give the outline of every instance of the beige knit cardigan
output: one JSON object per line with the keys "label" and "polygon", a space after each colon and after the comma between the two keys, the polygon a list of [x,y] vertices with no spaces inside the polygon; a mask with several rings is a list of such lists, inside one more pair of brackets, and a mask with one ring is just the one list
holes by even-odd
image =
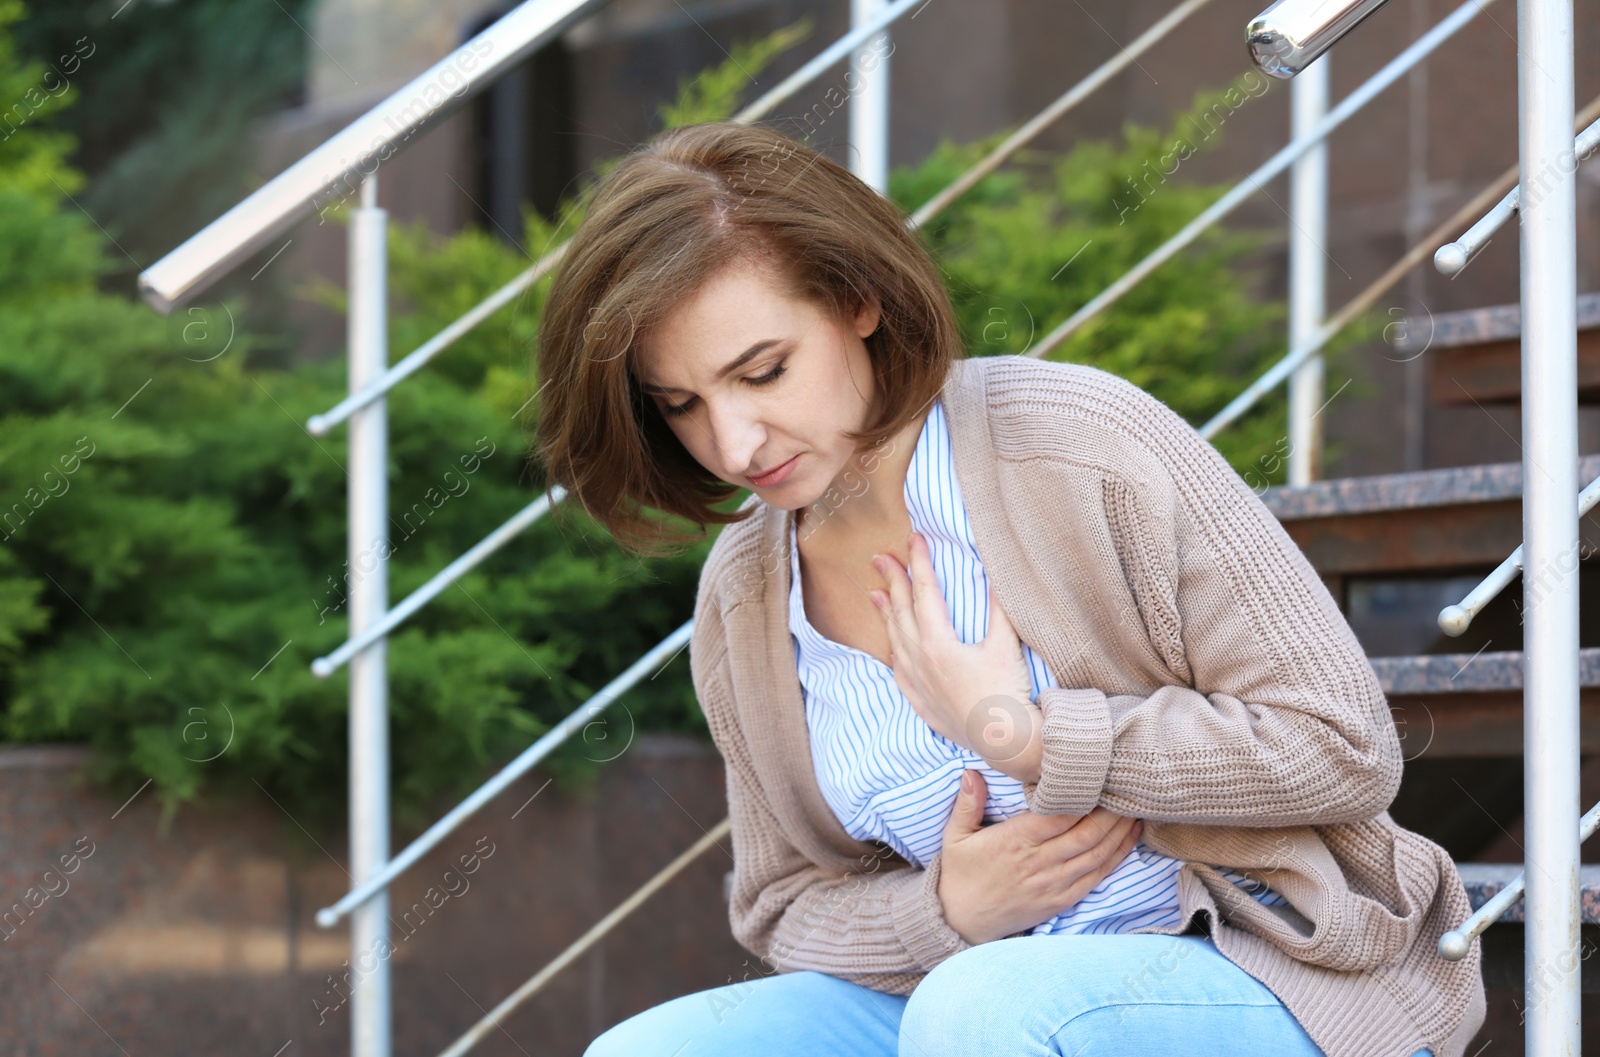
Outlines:
{"label": "beige knit cardigan", "polygon": [[[1362,650],[1317,574],[1267,509],[1209,444],[1167,407],[1128,382],[1097,370],[1014,355],[957,360],[942,391],[957,475],[981,560],[1018,635],[1043,657],[1061,685],[1038,696],[1044,717],[1042,780],[1023,789],[1035,813],[1086,813],[1096,805],[1145,821],[1144,842],[1185,862],[1177,877],[1182,924],[1136,930],[1176,935],[1198,915],[1221,953],[1274,991],[1328,1057],[1404,1057],[1425,1046],[1438,1057],[1459,1057],[1486,1017],[1478,944],[1459,963],[1440,959],[1435,942],[1471,912],[1461,879],[1444,849],[1390,819],[1404,763],[1387,702]],[[776,971],[816,970],[885,992],[908,995],[928,970],[969,945],[945,922],[937,895],[940,856],[923,869],[846,834],[817,787],[788,621],[790,513],[750,497],[751,516],[722,530],[701,573],[690,654],[695,689],[725,764],[734,858],[730,913],[733,936]],[[1263,906],[1206,864],[1230,867],[1267,882],[1293,906]]]}

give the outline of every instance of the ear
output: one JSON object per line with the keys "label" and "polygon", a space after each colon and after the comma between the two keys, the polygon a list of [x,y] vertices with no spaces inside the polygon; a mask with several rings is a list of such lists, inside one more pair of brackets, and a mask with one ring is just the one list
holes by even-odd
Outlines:
{"label": "ear", "polygon": [[870,335],[877,329],[881,314],[881,304],[876,295],[869,294],[866,302],[857,310],[854,321],[854,329],[858,336],[864,338]]}

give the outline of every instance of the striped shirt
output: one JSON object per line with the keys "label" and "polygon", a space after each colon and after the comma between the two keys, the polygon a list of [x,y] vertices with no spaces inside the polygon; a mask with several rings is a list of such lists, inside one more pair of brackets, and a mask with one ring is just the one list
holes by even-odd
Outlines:
{"label": "striped shirt", "polygon": [[[895,682],[892,670],[869,653],[828,639],[809,624],[804,607],[796,534],[791,521],[789,618],[817,782],[826,801],[852,838],[883,842],[913,865],[924,868],[941,847],[943,829],[957,796],[963,768],[979,770],[988,784],[984,823],[996,822],[1027,810],[1020,781],[988,766],[981,756],[936,733],[915,711]],[[911,457],[903,490],[913,528],[924,537],[958,638],[968,645],[983,640],[988,629],[988,587],[954,471],[942,401],[933,401]],[[1178,924],[1177,874],[1183,861],[1154,851],[1140,841],[1101,883],[1071,908],[1032,928],[1031,934],[1128,932],[1143,926]],[[1058,685],[1042,660],[1025,642],[1022,647],[1034,693]],[[1231,871],[1220,872],[1264,904],[1286,903],[1280,893]]]}

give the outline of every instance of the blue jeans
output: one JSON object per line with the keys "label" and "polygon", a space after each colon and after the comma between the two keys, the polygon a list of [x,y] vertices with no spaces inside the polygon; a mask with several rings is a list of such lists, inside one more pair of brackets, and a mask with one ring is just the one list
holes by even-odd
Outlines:
{"label": "blue jeans", "polygon": [[[819,972],[805,971],[767,975],[673,999],[619,1023],[593,1041],[584,1057],[748,1057],[979,1057],[995,1053],[1030,1057],[1134,1055],[1261,1057],[1325,1057],[1270,989],[1222,957],[1208,937],[1141,934],[1058,934],[1002,939],[964,950],[935,967],[907,997],[878,992]],[[1410,1057],[1432,1057],[1425,1048]]]}

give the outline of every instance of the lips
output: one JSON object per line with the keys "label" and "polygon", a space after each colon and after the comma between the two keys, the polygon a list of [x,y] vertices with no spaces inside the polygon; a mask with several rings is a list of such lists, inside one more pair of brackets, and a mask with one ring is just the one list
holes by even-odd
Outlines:
{"label": "lips", "polygon": [[758,485],[764,485],[770,483],[775,483],[771,480],[776,475],[784,474],[798,456],[797,455],[764,473],[749,475],[749,479]]}

